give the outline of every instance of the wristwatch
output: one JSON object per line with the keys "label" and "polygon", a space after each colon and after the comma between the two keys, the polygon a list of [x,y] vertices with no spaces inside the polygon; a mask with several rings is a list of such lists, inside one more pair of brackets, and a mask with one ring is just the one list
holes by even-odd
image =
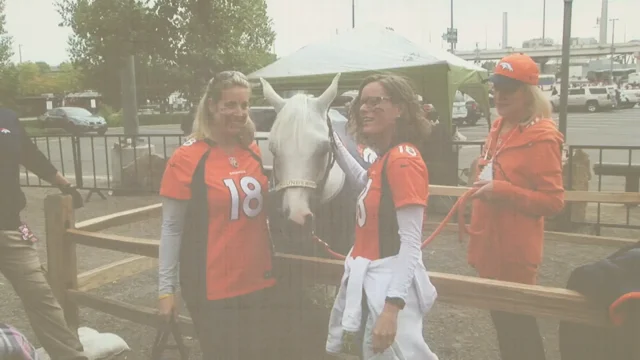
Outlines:
{"label": "wristwatch", "polygon": [[396,297],[386,297],[385,302],[393,305],[397,307],[401,310],[405,307],[405,302],[402,298]]}

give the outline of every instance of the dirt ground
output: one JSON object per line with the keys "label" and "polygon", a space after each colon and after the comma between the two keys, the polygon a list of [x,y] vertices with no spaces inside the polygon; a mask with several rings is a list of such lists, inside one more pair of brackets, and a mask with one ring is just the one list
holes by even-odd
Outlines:
{"label": "dirt ground", "polygon": [[[438,301],[434,308],[425,320],[425,337],[440,359],[453,360],[499,359],[494,331],[486,311],[449,305]],[[564,287],[572,269],[583,264],[598,260],[612,253],[616,249],[558,243],[549,240],[545,245],[545,258],[540,273],[540,284],[547,286]],[[81,323],[102,332],[110,332],[120,335],[132,349],[118,359],[140,360],[149,358],[149,351],[155,332],[150,328],[119,319],[88,309],[81,309]],[[466,263],[466,247],[458,243],[455,234],[448,234],[440,237],[425,249],[425,264],[430,271],[475,275]],[[151,270],[133,278],[103,287],[95,291],[104,297],[152,307],[156,304],[157,284],[155,271]],[[109,197],[105,201],[94,195],[89,203],[75,215],[77,221],[156,203],[159,199],[155,196],[133,197]],[[38,344],[24,314],[19,300],[5,279],[0,276],[0,321],[11,324],[24,331],[30,340]],[[25,189],[29,206],[23,213],[23,217],[40,237],[40,258],[46,263],[46,241],[44,237],[43,200],[46,195],[56,193],[56,189]],[[78,246],[78,268],[82,272],[132,255]],[[160,218],[142,222],[110,229],[110,233],[146,238],[159,238]],[[540,318],[539,322],[544,339],[548,360],[560,360],[557,335],[558,321]],[[623,206],[606,206],[603,216],[622,222],[626,216]],[[603,235],[639,238],[640,232],[611,230],[603,230]],[[199,359],[197,344],[188,338],[187,343],[191,348],[194,355],[191,359]],[[632,209],[632,222],[640,225],[640,209]],[[590,207],[589,218],[593,216]]]}

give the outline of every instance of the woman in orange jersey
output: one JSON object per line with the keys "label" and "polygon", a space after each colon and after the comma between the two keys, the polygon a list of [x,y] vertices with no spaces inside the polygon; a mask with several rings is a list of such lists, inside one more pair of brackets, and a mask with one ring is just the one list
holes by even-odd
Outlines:
{"label": "woman in orange jersey", "polygon": [[350,155],[336,134],[336,159],[343,170],[361,191],[357,201],[356,241],[345,262],[345,272],[331,315],[326,349],[329,354],[341,352],[343,334],[356,332],[361,337],[363,359],[378,358],[436,360],[437,356],[430,350],[423,337],[423,317],[428,312],[436,298],[436,290],[430,282],[421,254],[422,227],[428,196],[428,171],[418,149],[430,134],[430,123],[425,117],[416,95],[406,79],[393,75],[376,75],[366,78],[360,87],[358,96],[353,101],[347,128],[357,141],[375,150],[378,156],[369,169],[365,171]]}
{"label": "woman in orange jersey", "polygon": [[[479,188],[473,200],[471,226],[472,232],[468,252],[468,261],[478,272],[481,277],[528,284],[536,284],[537,270],[542,258],[544,229],[544,217],[557,214],[562,210],[564,197],[561,150],[564,139],[551,117],[551,107],[548,99],[537,86],[539,74],[538,66],[528,55],[514,54],[503,58],[497,65],[491,79],[495,92],[495,105],[500,116],[494,123],[485,143],[483,153],[478,162],[478,179],[474,185]],[[491,314],[497,333],[502,360],[539,360],[545,358],[544,349],[535,318],[494,310]]]}
{"label": "woman in orange jersey", "polygon": [[194,322],[204,359],[242,360],[247,359],[270,358],[271,347],[276,344],[266,337],[273,332],[271,321],[263,316],[270,313],[269,306],[275,280],[272,275],[272,250],[267,225],[264,201],[268,190],[268,178],[263,172],[259,149],[254,140],[254,126],[249,116],[250,83],[241,72],[226,71],[217,75],[210,81],[197,109],[193,132],[188,141],[178,148],[169,160],[162,181],[160,194],[163,198],[163,219],[159,258],[159,312],[167,317],[176,315],[175,295],[179,281],[183,298]]}

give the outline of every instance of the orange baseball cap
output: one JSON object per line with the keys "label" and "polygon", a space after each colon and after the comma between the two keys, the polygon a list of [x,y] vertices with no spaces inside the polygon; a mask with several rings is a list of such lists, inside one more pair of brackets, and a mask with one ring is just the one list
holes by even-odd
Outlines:
{"label": "orange baseball cap", "polygon": [[509,83],[513,84],[517,82],[533,85],[538,85],[540,72],[539,68],[533,59],[527,55],[522,53],[508,55],[501,59],[497,64],[493,75],[488,79],[495,84],[505,84]]}

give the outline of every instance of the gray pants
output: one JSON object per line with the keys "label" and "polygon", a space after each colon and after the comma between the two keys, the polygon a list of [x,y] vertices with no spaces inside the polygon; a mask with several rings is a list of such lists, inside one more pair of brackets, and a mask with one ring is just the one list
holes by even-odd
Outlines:
{"label": "gray pants", "polygon": [[18,231],[0,231],[0,271],[11,283],[22,302],[30,323],[40,343],[50,356],[52,360],[88,360],[83,353],[83,348],[76,334],[69,329],[65,320],[63,311],[55,297],[46,279],[44,271],[39,260],[35,244],[29,241],[24,241]]}

